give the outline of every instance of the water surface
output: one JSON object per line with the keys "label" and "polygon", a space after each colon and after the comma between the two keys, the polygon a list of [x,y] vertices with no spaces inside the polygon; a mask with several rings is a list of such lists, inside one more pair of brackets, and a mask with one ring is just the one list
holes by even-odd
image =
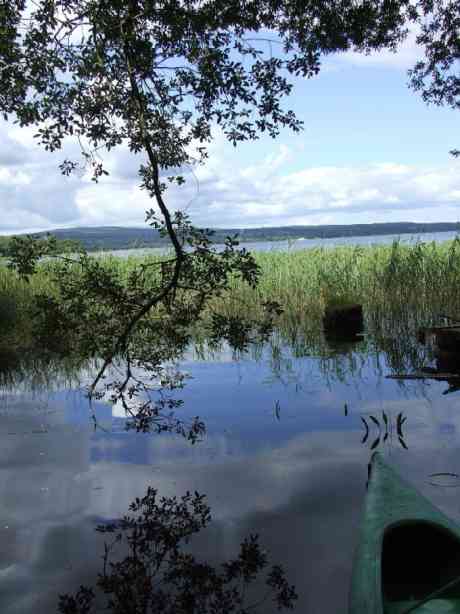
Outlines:
{"label": "water surface", "polygon": [[[459,234],[455,231],[446,231],[444,232],[406,234],[355,236],[330,238],[300,239],[281,241],[273,241],[241,242],[240,246],[255,252],[286,251],[291,250],[295,251],[320,247],[328,248],[332,248],[340,246],[367,246],[391,244],[394,240],[404,244],[413,244],[417,242],[440,242],[452,240]],[[109,253],[120,257],[137,256],[143,256],[151,254],[161,254],[168,250],[164,248],[135,248],[131,249],[114,250],[102,253]],[[214,247],[218,250],[223,249],[223,245],[217,244]]]}
{"label": "water surface", "polygon": [[[3,614],[27,614],[57,611],[57,595],[94,581],[101,568],[103,537],[93,531],[97,523],[122,516],[134,498],[143,495],[149,484],[167,497],[195,490],[206,494],[214,520],[192,544],[197,556],[216,563],[235,555],[243,537],[256,532],[276,563],[282,563],[299,594],[296,611],[306,614],[345,614],[353,554],[364,499],[370,448],[378,436],[378,428],[369,418],[370,413],[382,421],[383,410],[392,424],[401,411],[407,418],[404,429],[405,450],[394,434],[378,446],[404,476],[454,518],[460,519],[460,489],[434,485],[428,475],[438,472],[460,472],[460,405],[458,391],[445,394],[446,382],[422,381],[401,382],[384,378],[390,371],[388,356],[371,351],[364,340],[325,357],[307,356],[294,358],[287,349],[275,356],[267,347],[257,361],[249,356],[236,359],[228,351],[206,361],[189,355],[180,366],[191,377],[182,393],[184,418],[199,415],[206,423],[207,435],[194,446],[175,435],[145,435],[124,431],[124,416],[118,408],[100,402],[95,409],[100,427],[95,430],[85,393],[74,384],[56,383],[52,391],[26,384],[4,387],[0,397],[0,609]],[[369,435],[364,443],[363,416],[369,424]],[[269,614],[277,609],[264,606],[259,611]]]}

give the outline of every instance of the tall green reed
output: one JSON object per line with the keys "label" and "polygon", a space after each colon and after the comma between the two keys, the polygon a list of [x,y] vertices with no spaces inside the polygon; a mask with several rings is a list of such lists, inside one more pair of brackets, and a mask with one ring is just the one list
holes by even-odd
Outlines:
{"label": "tall green reed", "polygon": [[[449,242],[404,244],[396,241],[389,245],[326,248],[322,247],[298,251],[276,252],[256,252],[255,257],[261,271],[260,283],[254,290],[235,277],[231,279],[229,290],[210,305],[209,312],[213,310],[230,315],[235,314],[258,315],[264,301],[278,301],[284,310],[277,322],[276,334],[280,340],[289,343],[301,352],[324,352],[324,341],[321,337],[322,319],[326,305],[332,302],[345,303],[358,302],[363,305],[368,331],[384,345],[399,344],[402,354],[404,339],[415,333],[417,327],[439,322],[441,313],[460,317],[460,238]],[[0,339],[6,328],[22,328],[30,330],[30,310],[33,306],[35,294],[39,292],[56,292],[52,275],[57,264],[51,260],[42,264],[29,283],[19,280],[15,274],[0,265]],[[125,259],[103,255],[99,261],[122,281],[127,281],[132,270],[141,264],[145,267],[144,276],[153,284],[160,268],[147,265],[158,261],[158,255],[147,258],[131,257]],[[205,333],[205,326],[196,332],[197,339]],[[79,275],[77,263],[72,274]]]}

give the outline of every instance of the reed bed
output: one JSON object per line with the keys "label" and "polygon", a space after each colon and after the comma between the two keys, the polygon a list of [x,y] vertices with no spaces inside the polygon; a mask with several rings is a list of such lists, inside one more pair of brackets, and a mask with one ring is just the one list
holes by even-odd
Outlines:
{"label": "reed bed", "polygon": [[288,344],[295,356],[312,355],[329,359],[339,353],[347,353],[352,346],[333,348],[324,335],[322,321],[326,305],[333,303],[359,303],[363,306],[367,336],[359,349],[375,356],[385,355],[387,364],[396,372],[415,370],[430,359],[425,348],[416,342],[417,332],[420,327],[444,323],[442,315],[460,318],[460,238],[446,243],[418,243],[411,245],[395,242],[391,245],[320,248],[298,251],[257,253],[256,258],[262,272],[260,283],[255,290],[246,287],[237,279],[232,280],[231,289],[227,296],[215,302],[214,307],[228,314],[234,313],[257,314],[263,301],[278,300],[284,310],[277,323],[274,338],[278,345]]}
{"label": "reed bed", "polygon": [[[410,245],[395,242],[391,245],[321,248],[282,252],[259,252],[254,254],[261,271],[260,283],[253,290],[236,277],[230,280],[230,288],[224,295],[212,301],[210,308],[231,315],[243,314],[257,316],[264,301],[278,301],[284,310],[277,323],[277,334],[288,343],[313,347],[317,342],[325,307],[329,303],[362,303],[365,312],[367,328],[374,335],[384,339],[411,334],[421,325],[429,325],[438,321],[441,313],[460,317],[460,238],[444,243],[417,243]],[[45,262],[28,283],[21,281],[10,271],[0,264],[0,330],[25,325],[36,292],[54,292],[51,273],[54,264]],[[118,275],[121,280],[126,279],[135,266],[146,262],[146,258],[101,256],[101,264]],[[151,256],[152,261],[159,257]]]}
{"label": "reed bed", "polygon": [[280,302],[284,309],[278,325],[286,331],[312,328],[320,323],[327,303],[361,303],[367,315],[376,321],[381,320],[385,313],[394,315],[403,314],[417,322],[422,318],[435,319],[442,313],[460,314],[460,239],[444,243],[419,243],[408,245],[396,242],[389,246],[318,248],[293,252],[273,252],[257,253],[256,258],[262,272],[260,284],[255,290],[245,287],[237,280],[232,280],[232,289],[220,306],[225,310],[238,309],[239,303],[247,310],[257,310],[263,301],[272,300]]}
{"label": "reed bed", "polygon": [[43,271],[26,281],[22,279],[7,267],[6,262],[0,262],[0,348],[14,346],[18,348],[27,347],[31,344],[33,333],[34,298],[37,293],[49,293],[53,291],[49,275]]}

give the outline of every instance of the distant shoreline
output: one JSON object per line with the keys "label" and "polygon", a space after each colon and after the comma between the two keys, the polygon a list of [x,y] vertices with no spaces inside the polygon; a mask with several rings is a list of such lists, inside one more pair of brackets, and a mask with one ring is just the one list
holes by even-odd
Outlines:
{"label": "distant shoreline", "polygon": [[[396,222],[392,223],[380,223],[337,225],[264,227],[245,229],[232,228],[224,229],[211,229],[213,233],[212,238],[213,243],[222,244],[228,236],[238,235],[238,240],[242,243],[273,242],[287,241],[332,239],[358,237],[393,235],[411,235],[444,232],[460,232],[460,223],[448,222],[428,223],[406,222]],[[157,232],[148,227],[135,228],[129,227],[110,227],[100,226],[63,229],[54,229],[46,232],[30,233],[36,236],[54,235],[60,240],[65,240],[79,242],[87,251],[107,251],[146,248],[163,248],[170,245],[169,241],[161,238]],[[0,243],[7,243],[11,238],[11,236],[0,236]]]}

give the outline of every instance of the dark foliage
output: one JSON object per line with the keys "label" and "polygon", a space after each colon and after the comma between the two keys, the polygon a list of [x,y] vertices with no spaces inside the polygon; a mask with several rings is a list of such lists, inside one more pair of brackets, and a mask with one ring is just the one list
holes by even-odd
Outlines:
{"label": "dark foliage", "polygon": [[[67,176],[82,166],[97,183],[107,175],[102,154],[122,145],[139,156],[140,189],[145,190],[156,207],[147,212],[147,222],[160,237],[168,238],[175,254],[159,266],[153,283],[147,283],[142,265],[124,281],[83,253],[78,259],[78,267],[70,258],[61,258],[55,265],[56,295],[37,297],[41,328],[58,339],[71,332],[75,350],[102,359],[89,394],[94,395],[115,361],[125,365],[125,376],[108,384],[113,400],[121,399],[126,406],[137,396],[143,410],[138,426],[142,431],[158,415],[156,401],[149,400],[149,389],[133,377],[138,366],[159,381],[164,363],[177,357],[188,342],[190,326],[198,321],[210,299],[225,292],[231,276],[237,275],[254,287],[260,273],[252,256],[239,248],[235,237],[227,237],[223,253],[214,252],[209,231],[195,229],[182,212],[171,213],[165,201],[168,183],[184,184],[184,171],[206,160],[213,129],[218,126],[232,144],[257,139],[264,132],[275,138],[284,126],[298,132],[303,124],[291,110],[283,109],[282,100],[292,91],[291,75],[311,77],[319,72],[322,55],[350,50],[366,53],[381,48],[395,49],[406,35],[410,22],[430,14],[440,15],[440,4],[427,2],[414,6],[407,0],[379,0],[315,2],[240,1],[222,2],[127,0],[38,0],[29,7],[24,0],[13,0],[0,6],[0,111],[21,126],[35,126],[37,140],[47,151],[61,150],[65,139],[75,139],[81,149],[81,160],[63,159],[60,169]],[[240,350],[253,340],[267,337],[280,307],[268,302],[262,322],[215,316],[213,336],[223,338]],[[20,238],[13,246],[11,261],[22,275],[30,276],[39,257],[50,254],[50,241],[36,245]]]}
{"label": "dark foliage", "polygon": [[[112,537],[111,543],[105,545],[102,573],[97,577],[96,588],[81,586],[74,595],[61,595],[58,610],[62,614],[92,614],[98,597],[106,610],[114,614],[247,614],[266,601],[271,594],[278,609],[292,609],[297,596],[294,587],[289,584],[281,566],[274,564],[266,574],[265,583],[268,591],[258,603],[245,604],[245,590],[268,565],[267,556],[259,544],[257,535],[251,535],[242,542],[238,558],[222,563],[220,572],[207,563],[198,561],[194,556],[181,550],[181,546],[188,543],[192,535],[206,527],[211,519],[210,510],[203,495],[187,493],[178,501],[176,497],[157,499],[157,490],[150,488],[142,499],[137,498],[130,506],[131,515],[124,516],[119,522],[99,526],[97,530]],[[114,558],[117,546],[127,548],[125,558]]]}

